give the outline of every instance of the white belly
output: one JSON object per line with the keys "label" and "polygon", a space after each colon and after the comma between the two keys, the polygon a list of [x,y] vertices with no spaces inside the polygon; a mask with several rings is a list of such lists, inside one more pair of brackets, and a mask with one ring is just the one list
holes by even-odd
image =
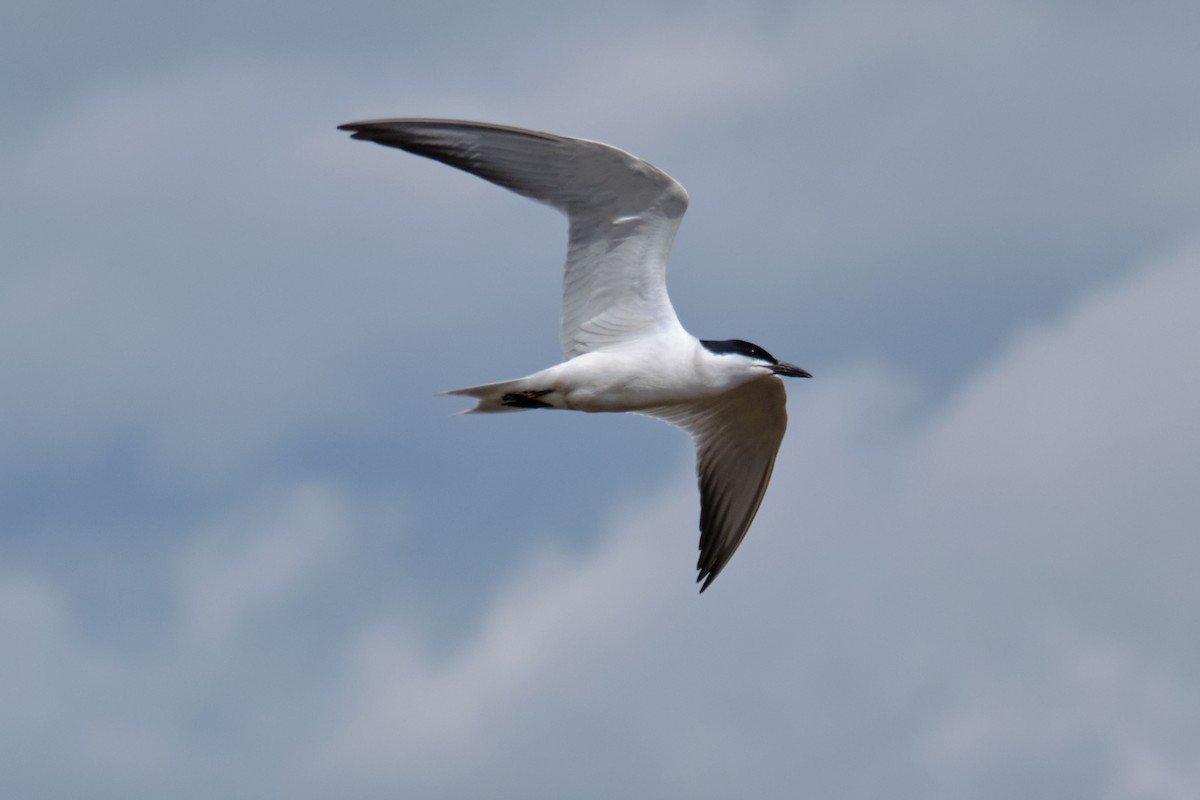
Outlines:
{"label": "white belly", "polygon": [[554,392],[542,399],[555,407],[592,412],[637,411],[664,405],[692,401],[724,393],[744,381],[727,382],[718,376],[702,373],[691,358],[671,358],[669,353],[619,350],[587,353],[530,377],[532,382],[541,377]]}

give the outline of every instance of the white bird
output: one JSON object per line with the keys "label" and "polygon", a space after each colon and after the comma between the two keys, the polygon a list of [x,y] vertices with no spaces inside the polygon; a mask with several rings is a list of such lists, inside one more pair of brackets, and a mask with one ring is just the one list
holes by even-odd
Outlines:
{"label": "white bird", "polygon": [[570,225],[564,276],[560,336],[565,361],[526,377],[454,390],[444,394],[469,396],[478,402],[467,414],[550,408],[597,412],[635,412],[664,420],[692,434],[697,450],[697,470],[701,501],[698,579],[703,592],[725,566],[746,534],[764,495],[786,427],[786,397],[781,377],[811,377],[807,370],[779,361],[762,348],[742,340],[698,340],[682,328],[667,294],[665,273],[669,250],[689,201],[684,187],[656,166],[609,145],[530,130],[469,121],[422,119],[387,119],[344,124],[353,137],[396,148],[445,163],[566,213]]}

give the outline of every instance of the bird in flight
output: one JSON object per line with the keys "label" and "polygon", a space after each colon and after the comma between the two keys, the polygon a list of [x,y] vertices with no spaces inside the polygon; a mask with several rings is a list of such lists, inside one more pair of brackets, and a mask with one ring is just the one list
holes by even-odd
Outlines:
{"label": "bird in flight", "polygon": [[592,412],[633,412],[664,420],[691,434],[695,443],[701,504],[698,577],[702,593],[723,569],[747,533],[765,493],[786,427],[786,395],[781,377],[811,377],[809,373],[744,340],[699,340],[684,330],[668,297],[665,274],[669,250],[689,201],[683,186],[659,168],[622,150],[597,142],[481,122],[429,119],[386,119],[341,124],[353,137],[400,149],[444,163],[564,212],[570,225],[563,285],[560,334],[564,361],[527,377],[459,389],[444,393],[474,398],[476,405],[465,413],[511,412],[532,409],[565,409]]}

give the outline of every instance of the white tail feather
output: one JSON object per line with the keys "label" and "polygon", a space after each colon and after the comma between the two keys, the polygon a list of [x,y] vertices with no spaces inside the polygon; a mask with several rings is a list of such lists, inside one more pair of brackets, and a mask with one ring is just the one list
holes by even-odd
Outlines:
{"label": "white tail feather", "polygon": [[525,379],[512,380],[479,385],[441,392],[436,396],[464,396],[474,398],[477,402],[476,406],[457,413],[461,415],[467,414],[512,412],[530,410],[503,403],[502,399],[505,395],[520,392],[525,388]]}

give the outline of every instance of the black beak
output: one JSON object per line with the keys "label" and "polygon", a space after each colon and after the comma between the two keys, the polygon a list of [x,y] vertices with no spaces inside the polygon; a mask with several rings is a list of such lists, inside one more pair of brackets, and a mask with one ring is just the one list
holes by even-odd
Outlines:
{"label": "black beak", "polygon": [[813,376],[807,371],[794,365],[783,362],[780,362],[771,367],[775,374],[784,377],[791,377],[810,378]]}

